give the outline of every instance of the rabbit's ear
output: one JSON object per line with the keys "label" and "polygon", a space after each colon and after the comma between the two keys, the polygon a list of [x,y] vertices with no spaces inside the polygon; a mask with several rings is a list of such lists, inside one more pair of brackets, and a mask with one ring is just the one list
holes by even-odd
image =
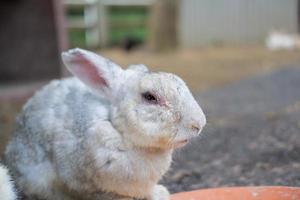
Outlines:
{"label": "rabbit's ear", "polygon": [[116,88],[120,83],[123,71],[119,66],[107,59],[96,54],[92,52],[77,48],[62,53],[62,59],[64,63],[71,73],[77,77],[85,84],[96,91],[100,91],[100,95],[108,95],[109,98],[113,96],[110,96],[115,92]]}

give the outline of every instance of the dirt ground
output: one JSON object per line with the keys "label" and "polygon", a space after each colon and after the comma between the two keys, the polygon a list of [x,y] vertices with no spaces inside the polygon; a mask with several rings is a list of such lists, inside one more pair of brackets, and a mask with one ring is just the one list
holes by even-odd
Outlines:
{"label": "dirt ground", "polygon": [[191,89],[195,92],[208,89],[226,84],[249,77],[256,74],[270,71],[280,67],[285,67],[286,64],[292,63],[300,61],[300,51],[270,51],[262,46],[233,46],[231,47],[214,47],[195,50],[187,50],[172,52],[161,54],[157,54],[142,50],[140,51],[135,51],[131,53],[127,53],[121,50],[104,50],[99,52],[99,53],[124,66],[131,64],[138,64],[142,63],[147,65],[151,70],[171,72],[176,74],[183,78]]}
{"label": "dirt ground", "polygon": [[283,69],[276,70],[270,73],[262,74],[216,89],[209,90],[196,95],[196,99],[202,104],[206,114],[208,123],[204,129],[201,137],[196,138],[193,142],[177,152],[174,157],[173,167],[162,182],[173,192],[215,187],[236,186],[244,186],[279,185],[299,187],[300,183],[300,113],[300,68],[292,65]]}

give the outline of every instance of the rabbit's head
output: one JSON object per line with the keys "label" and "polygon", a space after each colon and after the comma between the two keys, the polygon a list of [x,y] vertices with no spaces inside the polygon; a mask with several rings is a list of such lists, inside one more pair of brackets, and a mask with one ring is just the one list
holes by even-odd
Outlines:
{"label": "rabbit's head", "polygon": [[89,51],[78,49],[74,49],[63,53],[62,57],[65,64],[69,70],[94,92],[106,99],[110,102],[110,120],[113,125],[123,136],[128,141],[138,147],[168,149],[182,146],[187,143],[189,139],[199,134],[206,123],[205,115],[195,100],[184,82],[174,74],[158,72],[158,73],[151,72],[143,65],[132,65],[125,70],[108,60]]}

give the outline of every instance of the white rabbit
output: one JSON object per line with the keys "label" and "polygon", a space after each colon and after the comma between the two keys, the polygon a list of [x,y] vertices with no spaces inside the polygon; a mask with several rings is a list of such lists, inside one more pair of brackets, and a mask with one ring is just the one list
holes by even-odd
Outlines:
{"label": "white rabbit", "polygon": [[23,192],[25,197],[35,197],[48,200],[89,199],[118,199],[127,198],[134,199],[165,200],[169,199],[169,194],[166,188],[157,184],[160,179],[170,166],[173,149],[185,145],[190,138],[198,135],[206,122],[205,116],[183,81],[173,74],[149,72],[145,65],[134,65],[125,70],[108,60],[91,52],[80,49],[72,49],[62,54],[63,61],[67,68],[78,78],[69,78],[52,82],[34,95],[25,105],[17,120],[17,124],[15,134],[6,149],[6,161],[14,175],[17,186]]}
{"label": "white rabbit", "polygon": [[15,200],[16,198],[16,193],[14,189],[13,182],[11,181],[11,177],[9,176],[8,171],[5,167],[0,164],[0,194],[1,200]]}

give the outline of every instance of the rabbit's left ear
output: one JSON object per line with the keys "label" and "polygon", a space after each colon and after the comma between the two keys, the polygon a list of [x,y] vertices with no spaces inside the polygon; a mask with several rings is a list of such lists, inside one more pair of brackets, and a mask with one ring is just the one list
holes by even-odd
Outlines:
{"label": "rabbit's left ear", "polygon": [[96,54],[92,52],[77,48],[62,53],[62,59],[64,63],[71,73],[77,77],[86,85],[96,91],[103,96],[107,98],[113,98],[114,94],[121,83],[122,76],[124,71],[116,64],[107,59]]}

